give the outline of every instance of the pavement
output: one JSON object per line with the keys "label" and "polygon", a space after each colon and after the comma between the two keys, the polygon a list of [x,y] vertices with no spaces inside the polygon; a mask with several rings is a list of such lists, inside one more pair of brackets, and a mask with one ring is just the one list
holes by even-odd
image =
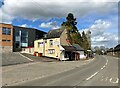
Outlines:
{"label": "pavement", "polygon": [[8,52],[10,53],[2,53],[2,57],[0,58],[0,62],[2,62],[2,66],[7,66],[12,65],[23,64],[28,63],[41,61],[44,62],[55,62],[58,60],[51,58],[43,57],[39,57],[28,54],[16,52],[11,52],[13,53]]}
{"label": "pavement", "polygon": [[[45,66],[43,67],[40,68],[40,65],[34,65],[37,67],[31,66],[34,68],[27,68],[28,75],[33,72],[34,76],[35,74],[41,74],[43,71],[49,74],[49,76],[45,76],[45,74],[42,74],[42,75],[37,77],[38,78],[33,77],[34,79],[26,81],[19,82],[12,85],[19,86],[75,86],[73,87],[80,86],[118,86],[119,79],[118,76],[118,62],[119,58],[112,57],[108,56],[96,56],[96,59],[95,59],[91,61],[85,62],[86,63],[79,61],[74,63],[74,62],[67,63],[61,62],[63,63],[56,63],[56,65],[54,61],[54,64],[50,63],[48,64],[47,62],[47,65],[43,64],[41,66]],[[25,71],[23,71],[22,70],[21,75],[23,75]],[[37,72],[34,71],[33,69],[37,69]],[[55,74],[50,75],[52,73],[54,73]],[[56,72],[57,72],[56,75],[55,72]],[[8,75],[7,79],[9,77]],[[13,79],[12,77],[11,81]],[[23,77],[25,76],[20,76]],[[5,77],[4,75],[3,77]],[[4,74],[5,76],[5,73]]]}
{"label": "pavement", "polygon": [[10,53],[11,52],[7,53],[2,53],[2,58],[1,57],[0,59],[2,59],[1,62],[2,60],[2,66],[14,65],[18,64],[22,64],[32,62],[19,54],[21,53],[16,52]]}
{"label": "pavement", "polygon": [[34,61],[38,61],[47,62],[54,62],[58,61],[58,60],[54,58],[42,57],[34,56],[30,54],[24,53],[20,53],[23,55],[29,58]]}
{"label": "pavement", "polygon": [[12,86],[27,82],[33,81],[43,78],[56,75],[57,74],[58,74],[69,71],[69,70],[84,66],[85,65],[90,63],[95,60],[93,59],[89,59],[91,60],[77,61],[66,61],[48,62],[50,63],[46,62],[48,63],[44,62],[39,62],[41,61],[31,63],[21,64],[6,66],[2,67],[2,85],[5,86]]}

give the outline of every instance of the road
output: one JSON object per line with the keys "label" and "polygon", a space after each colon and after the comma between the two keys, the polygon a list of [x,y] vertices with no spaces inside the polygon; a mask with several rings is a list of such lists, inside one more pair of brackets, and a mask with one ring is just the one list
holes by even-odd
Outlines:
{"label": "road", "polygon": [[71,70],[65,72],[59,73],[55,75],[50,76],[38,79],[17,84],[16,86],[118,86],[118,80],[119,82],[118,75],[118,58],[115,58],[107,56],[96,56],[95,60],[90,63],[80,67],[77,67]]}

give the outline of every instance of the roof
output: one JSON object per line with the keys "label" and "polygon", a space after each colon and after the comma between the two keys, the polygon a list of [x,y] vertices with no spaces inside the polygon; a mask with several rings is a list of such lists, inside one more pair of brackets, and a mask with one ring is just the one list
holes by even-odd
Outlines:
{"label": "roof", "polygon": [[118,44],[114,49],[114,51],[120,51],[120,44]]}
{"label": "roof", "polygon": [[59,38],[61,35],[65,28],[61,27],[62,28],[56,29],[51,30],[47,33],[46,38]]}
{"label": "roof", "polygon": [[75,46],[76,51],[84,51],[84,50],[81,46],[77,44],[73,44],[74,48]]}
{"label": "roof", "polygon": [[46,32],[33,28],[23,27],[17,26],[13,26],[14,29],[25,29],[30,30],[28,29],[33,30],[39,31],[45,34],[46,34]]}
{"label": "roof", "polygon": [[65,50],[66,51],[76,51],[75,47],[71,46],[62,46]]}
{"label": "roof", "polygon": [[113,52],[115,50],[113,48],[109,48],[111,49],[107,50],[107,52]]}

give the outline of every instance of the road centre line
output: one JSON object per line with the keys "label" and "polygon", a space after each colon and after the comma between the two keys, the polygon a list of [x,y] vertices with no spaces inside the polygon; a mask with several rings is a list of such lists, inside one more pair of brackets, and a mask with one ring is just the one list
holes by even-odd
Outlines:
{"label": "road centre line", "polygon": [[[96,72],[92,75],[90,77],[86,78],[87,82],[89,80],[99,73],[101,71],[98,71]],[[108,63],[108,59],[106,59],[106,63],[105,64],[100,70],[102,70],[106,67]]]}
{"label": "road centre line", "polygon": [[96,72],[92,75],[85,80],[88,80],[92,78],[100,72],[98,71]]}

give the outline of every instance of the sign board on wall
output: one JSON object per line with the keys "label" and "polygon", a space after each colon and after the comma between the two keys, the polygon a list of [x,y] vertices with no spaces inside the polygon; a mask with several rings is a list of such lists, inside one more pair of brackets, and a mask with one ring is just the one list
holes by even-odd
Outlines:
{"label": "sign board on wall", "polygon": [[28,43],[21,43],[21,46],[24,47],[28,47]]}
{"label": "sign board on wall", "polygon": [[54,45],[60,45],[60,42],[58,41],[54,41]]}

